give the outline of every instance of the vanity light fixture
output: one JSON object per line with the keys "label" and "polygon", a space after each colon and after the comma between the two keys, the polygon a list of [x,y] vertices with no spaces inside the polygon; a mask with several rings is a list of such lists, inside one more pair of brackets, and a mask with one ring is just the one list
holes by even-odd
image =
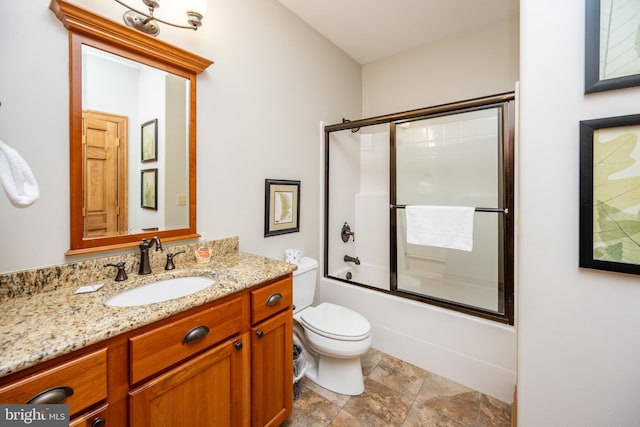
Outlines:
{"label": "vanity light fixture", "polygon": [[148,9],[148,13],[142,12],[131,7],[120,0],[114,0],[128,9],[123,15],[123,20],[127,25],[140,31],[155,37],[159,34],[160,30],[158,22],[179,28],[196,30],[202,25],[202,21],[206,12],[207,0],[191,0],[181,1],[187,16],[187,25],[176,24],[159,18],[153,15],[155,10],[160,7],[160,0],[141,0]]}

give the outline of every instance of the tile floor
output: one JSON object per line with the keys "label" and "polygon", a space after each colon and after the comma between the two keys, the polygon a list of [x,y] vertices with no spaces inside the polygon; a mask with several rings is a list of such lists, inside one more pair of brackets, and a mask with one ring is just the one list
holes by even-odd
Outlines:
{"label": "tile floor", "polygon": [[306,427],[317,426],[348,427],[371,426],[391,426],[406,427],[410,426],[467,427],[511,427],[511,406],[496,399],[419,368],[372,348],[362,359],[362,363],[365,385],[365,392],[358,396],[346,396],[329,391],[306,379],[301,380],[301,389],[299,397],[294,403],[293,415],[280,427]]}

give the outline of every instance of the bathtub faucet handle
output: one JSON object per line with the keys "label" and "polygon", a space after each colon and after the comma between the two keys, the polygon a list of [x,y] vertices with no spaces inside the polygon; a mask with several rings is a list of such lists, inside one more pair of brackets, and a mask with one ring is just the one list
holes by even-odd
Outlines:
{"label": "bathtub faucet handle", "polygon": [[344,243],[348,242],[350,237],[353,237],[353,241],[355,242],[355,233],[351,231],[351,229],[348,223],[346,222],[345,222],[341,230],[341,237]]}

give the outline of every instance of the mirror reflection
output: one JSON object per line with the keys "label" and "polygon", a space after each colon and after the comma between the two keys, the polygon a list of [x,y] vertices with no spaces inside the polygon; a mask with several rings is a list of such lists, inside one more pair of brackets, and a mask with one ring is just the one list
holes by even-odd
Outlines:
{"label": "mirror reflection", "polygon": [[82,157],[83,209],[83,238],[96,238],[185,228],[189,228],[189,173],[190,81],[183,77],[82,44],[82,124],[83,150]]}

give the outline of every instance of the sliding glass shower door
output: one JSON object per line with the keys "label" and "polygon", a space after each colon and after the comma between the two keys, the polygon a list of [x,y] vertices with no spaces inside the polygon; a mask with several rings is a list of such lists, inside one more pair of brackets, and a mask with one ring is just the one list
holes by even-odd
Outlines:
{"label": "sliding glass shower door", "polygon": [[[513,323],[513,264],[514,94],[503,94],[354,121],[347,121],[325,127],[325,146],[324,277],[504,323]],[[461,233],[461,240],[453,244],[442,236],[459,238]]]}
{"label": "sliding glass shower door", "polygon": [[395,291],[504,314],[503,296],[504,292],[504,250],[503,237],[505,208],[504,185],[504,161],[502,127],[502,109],[498,106],[433,117],[396,122],[395,127],[395,188],[395,200],[390,207],[395,218],[395,279]]}

